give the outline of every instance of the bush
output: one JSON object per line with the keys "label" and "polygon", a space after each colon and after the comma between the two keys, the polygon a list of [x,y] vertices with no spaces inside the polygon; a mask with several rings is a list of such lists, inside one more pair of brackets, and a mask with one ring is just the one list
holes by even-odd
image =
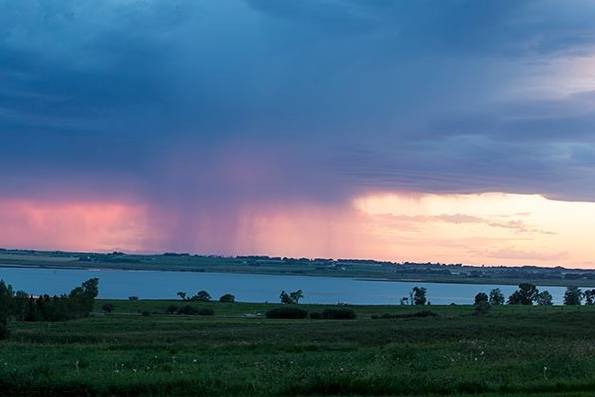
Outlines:
{"label": "bush", "polygon": [[372,316],[372,319],[394,319],[413,318],[436,317],[439,315],[429,310],[424,310],[417,312],[412,313],[396,314],[383,314],[379,316],[377,315]]}
{"label": "bush", "polygon": [[329,308],[320,313],[316,313],[316,315],[312,316],[313,313],[309,316],[313,319],[356,319],[356,314],[352,309],[338,308]]}
{"label": "bush", "polygon": [[145,310],[146,311],[142,311],[141,315],[145,317],[147,317],[151,315],[151,313],[149,311]]}
{"label": "bush", "polygon": [[177,310],[177,314],[182,315],[197,315],[199,310],[189,305],[184,305],[186,306],[183,306]]}
{"label": "bush", "polygon": [[209,308],[202,308],[197,311],[197,313],[198,315],[203,316],[210,316],[214,315],[214,310]]}
{"label": "bush", "polygon": [[0,340],[8,338],[10,333],[6,322],[0,322]]}
{"label": "bush", "polygon": [[311,312],[310,314],[310,318],[313,319],[322,319],[322,313],[318,312]]}
{"label": "bush", "polygon": [[484,301],[480,301],[480,302],[475,304],[474,306],[474,310],[473,315],[478,316],[482,316],[488,314],[491,308],[491,306],[488,302]]}
{"label": "bush", "polygon": [[112,312],[114,308],[112,304],[107,303],[102,306],[102,310],[106,313],[110,313]]}
{"label": "bush", "polygon": [[273,319],[303,319],[307,317],[308,313],[306,310],[301,309],[294,307],[278,307],[280,308],[271,309],[265,313],[266,318]]}
{"label": "bush", "polygon": [[166,313],[169,314],[175,314],[178,310],[178,306],[174,304],[170,304],[166,309]]}

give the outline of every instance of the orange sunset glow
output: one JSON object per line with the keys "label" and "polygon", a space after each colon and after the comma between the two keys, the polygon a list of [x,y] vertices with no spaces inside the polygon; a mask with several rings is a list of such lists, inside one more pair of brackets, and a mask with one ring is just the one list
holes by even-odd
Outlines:
{"label": "orange sunset glow", "polygon": [[[444,194],[378,193],[356,197],[350,204],[337,208],[302,205],[243,208],[233,230],[215,232],[218,218],[201,220],[212,226],[204,228],[184,249],[194,252],[235,255],[267,253],[286,256],[374,258],[379,260],[485,264],[516,264],[561,265],[579,267],[593,266],[593,249],[589,233],[595,226],[595,203],[551,201],[541,196],[498,193],[470,194]],[[95,202],[63,203],[43,203],[27,201],[3,201],[0,205],[0,221],[8,227],[2,229],[0,237],[7,245],[20,248],[27,246],[29,240],[43,241],[39,248],[61,247],[65,249],[94,251],[129,250],[135,252],[152,252],[155,246],[165,246],[164,242],[174,231],[174,225],[165,223],[156,227],[150,222],[151,210],[149,206]],[[229,249],[222,249],[222,240],[228,244]]]}

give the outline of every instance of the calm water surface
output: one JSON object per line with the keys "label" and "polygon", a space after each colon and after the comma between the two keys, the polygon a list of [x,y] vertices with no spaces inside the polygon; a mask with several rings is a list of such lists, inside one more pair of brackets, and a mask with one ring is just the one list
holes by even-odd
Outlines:
{"label": "calm water surface", "polygon": [[[130,296],[137,296],[143,299],[159,299],[176,298],[177,291],[184,291],[193,294],[200,290],[206,290],[215,298],[225,293],[233,293],[237,300],[247,302],[277,302],[281,290],[291,291],[300,289],[304,291],[303,303],[308,303],[395,304],[403,297],[407,296],[413,286],[425,287],[428,292],[428,299],[433,304],[472,304],[474,295],[480,292],[488,292],[493,288],[500,288],[505,296],[509,296],[517,287],[506,285],[464,284],[451,284],[408,282],[372,281],[347,278],[270,275],[226,273],[212,273],[161,271],[93,270],[66,269],[10,268],[0,267],[0,278],[11,284],[15,290],[24,290],[32,294],[47,293],[51,295],[67,293],[86,279],[96,277],[100,280],[100,298],[126,299]],[[561,287],[542,287],[551,293],[556,304],[561,304],[565,288]]]}

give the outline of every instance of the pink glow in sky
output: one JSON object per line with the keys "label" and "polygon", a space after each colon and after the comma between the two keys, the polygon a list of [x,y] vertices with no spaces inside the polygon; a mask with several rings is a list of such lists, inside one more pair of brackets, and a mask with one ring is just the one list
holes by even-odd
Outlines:
{"label": "pink glow in sky", "polygon": [[[554,201],[540,196],[496,193],[447,195],[399,193],[381,193],[364,195],[343,206],[305,205],[252,206],[243,208],[233,221],[223,219],[225,214],[214,213],[212,218],[201,216],[201,228],[194,229],[196,236],[185,236],[182,250],[210,254],[264,254],[288,256],[369,258],[396,261],[407,261],[485,264],[527,264],[593,267],[594,248],[588,233],[595,228],[595,203]],[[151,253],[157,248],[167,249],[169,239],[177,234],[175,222],[157,222],[150,220],[161,216],[147,206],[119,203],[85,202],[41,202],[6,200],[0,202],[0,240],[8,247],[101,251],[122,250]]]}

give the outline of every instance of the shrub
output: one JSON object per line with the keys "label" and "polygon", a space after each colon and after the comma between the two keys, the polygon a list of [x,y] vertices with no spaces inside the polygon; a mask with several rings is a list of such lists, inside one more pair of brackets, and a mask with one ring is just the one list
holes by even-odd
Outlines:
{"label": "shrub", "polygon": [[326,308],[321,314],[322,319],[356,319],[356,314],[352,309],[340,308]]}
{"label": "shrub", "polygon": [[417,312],[412,313],[396,314],[387,314],[387,313],[380,315],[373,315],[371,319],[392,319],[415,318],[436,317],[439,315],[429,310],[424,310]]}
{"label": "shrub", "polygon": [[112,312],[114,308],[112,304],[107,303],[102,306],[102,310],[107,313],[111,313]]}
{"label": "shrub", "polygon": [[307,317],[308,313],[306,310],[301,309],[294,307],[278,307],[280,308],[271,309],[265,313],[266,318],[273,319],[303,319]]}
{"label": "shrub", "polygon": [[169,314],[173,314],[177,312],[178,310],[178,306],[174,304],[170,304],[166,309],[166,313]]}
{"label": "shrub", "polygon": [[189,305],[184,305],[186,306],[183,306],[177,310],[177,314],[184,315],[197,315],[199,310]]}
{"label": "shrub", "polygon": [[473,315],[477,316],[481,316],[487,314],[491,308],[491,305],[486,301],[479,301],[481,302],[475,304],[474,306],[474,310]]}
{"label": "shrub", "polygon": [[235,301],[235,296],[231,294],[225,294],[220,297],[219,302],[224,303],[234,303]]}
{"label": "shrub", "polygon": [[8,338],[10,333],[8,327],[7,322],[5,321],[0,321],[0,340]]}
{"label": "shrub", "polygon": [[318,312],[311,312],[310,314],[310,318],[313,319],[322,319],[322,313]]}
{"label": "shrub", "polygon": [[149,311],[145,310],[146,311],[142,311],[141,315],[145,317],[147,317],[151,315],[151,313]]}
{"label": "shrub", "polygon": [[198,315],[203,316],[210,316],[214,315],[214,310],[209,308],[202,308],[197,311],[197,313]]}

